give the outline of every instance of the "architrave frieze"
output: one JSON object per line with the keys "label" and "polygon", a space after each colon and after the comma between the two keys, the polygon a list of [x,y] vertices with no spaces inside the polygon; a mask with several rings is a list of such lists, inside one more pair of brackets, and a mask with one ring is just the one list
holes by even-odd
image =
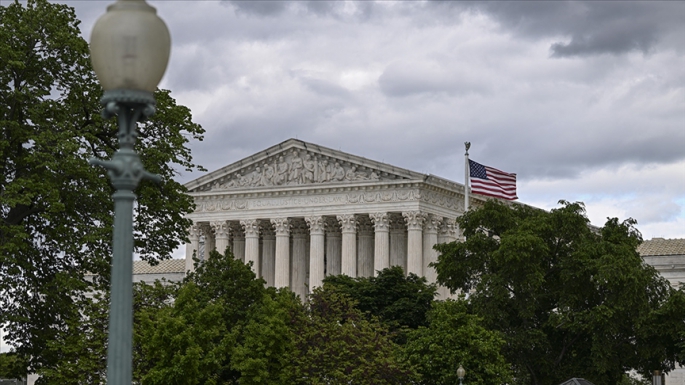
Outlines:
{"label": "architrave frieze", "polygon": [[418,202],[422,199],[420,189],[416,187],[406,187],[393,189],[342,189],[342,191],[300,191],[283,194],[276,192],[272,194],[239,194],[207,195],[195,196],[196,213],[235,211],[244,211],[295,207],[303,208],[320,206],[327,207],[333,206],[356,205],[371,203],[376,204],[399,202]]}

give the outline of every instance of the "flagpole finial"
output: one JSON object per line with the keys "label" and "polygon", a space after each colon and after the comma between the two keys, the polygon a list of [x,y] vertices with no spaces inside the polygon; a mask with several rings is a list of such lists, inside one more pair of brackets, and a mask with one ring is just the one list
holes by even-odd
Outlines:
{"label": "flagpole finial", "polygon": [[466,151],[466,155],[468,155],[468,152],[470,148],[471,144],[470,142],[464,142]]}

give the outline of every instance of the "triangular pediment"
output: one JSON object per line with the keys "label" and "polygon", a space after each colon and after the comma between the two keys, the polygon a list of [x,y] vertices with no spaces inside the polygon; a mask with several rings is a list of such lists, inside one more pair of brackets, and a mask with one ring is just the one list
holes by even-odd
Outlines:
{"label": "triangular pediment", "polygon": [[295,186],[321,186],[341,184],[373,183],[402,180],[422,180],[426,175],[339,151],[294,139],[291,139],[222,168],[190,182],[185,185],[190,192],[215,191],[235,191],[268,188],[273,189]]}

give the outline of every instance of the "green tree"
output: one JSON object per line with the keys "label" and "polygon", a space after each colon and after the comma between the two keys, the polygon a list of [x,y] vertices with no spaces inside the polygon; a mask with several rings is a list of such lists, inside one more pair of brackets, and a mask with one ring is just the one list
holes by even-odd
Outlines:
{"label": "green tree", "polygon": [[284,289],[277,292],[269,291],[270,295],[265,295],[261,303],[250,311],[246,325],[239,327],[240,341],[234,350],[230,361],[233,369],[240,372],[240,384],[247,385],[288,385],[289,374],[292,370],[292,363],[289,358],[295,347],[296,329],[297,321],[302,319],[305,310],[299,299],[290,290]]}
{"label": "green tree", "polygon": [[482,208],[468,212],[458,220],[467,241],[440,245],[436,247],[441,254],[436,265],[439,282],[454,290],[473,291],[470,301],[476,314],[482,317],[488,328],[502,332],[506,342],[504,355],[513,364],[517,383],[536,384],[559,383],[571,377],[584,377],[599,385],[617,384],[627,370],[635,369],[642,373],[657,368],[672,368],[675,362],[683,362],[682,350],[677,347],[678,337],[685,326],[685,309],[682,305],[683,293],[675,290],[652,268],[646,265],[635,250],[642,240],[633,220],[621,222],[610,218],[601,229],[591,228],[582,203],[561,202],[561,207],[548,212],[522,205],[507,205],[490,199]]}
{"label": "green tree", "polygon": [[355,307],[355,303],[346,295],[332,288],[324,289],[318,287],[310,297],[306,307],[306,311],[296,322],[294,334],[295,338],[294,348],[288,357],[292,364],[285,376],[284,384],[321,385],[366,384],[412,384],[415,379],[415,373],[398,361],[399,346],[392,342],[385,327],[375,318],[369,319]]}
{"label": "green tree", "polygon": [[[74,10],[64,4],[49,4],[46,0],[29,0],[23,5],[17,1],[0,7],[0,207],[0,324],[7,323],[7,339],[22,356],[29,357],[31,370],[54,365],[60,360],[60,351],[48,347],[49,341],[64,341],[70,337],[63,334],[77,331],[68,323],[78,319],[78,309],[88,307],[91,300],[82,293],[108,287],[113,212],[112,188],[104,169],[89,166],[90,157],[109,158],[117,148],[115,120],[104,121],[99,115],[101,90],[90,66],[87,43],[81,38]],[[158,186],[144,181],[136,191],[138,195],[135,223],[135,250],[143,259],[152,261],[167,258],[185,237],[189,221],[183,216],[194,208],[182,185],[172,179],[177,170],[197,170],[186,145],[189,140],[202,140],[203,128],[192,122],[190,110],[176,104],[168,91],[157,91],[157,113],[140,127],[137,148],[146,169],[161,175],[164,181]],[[83,279],[86,271],[98,274],[93,284]]]}
{"label": "green tree", "polygon": [[149,372],[154,364],[146,355],[144,349],[146,345],[146,334],[150,333],[149,328],[144,327],[155,323],[159,314],[163,313],[167,309],[171,307],[176,299],[181,284],[176,282],[169,282],[165,280],[157,280],[151,284],[143,282],[135,283],[133,292],[134,300],[134,305],[133,369],[133,378],[138,379],[142,377],[145,373]]}
{"label": "green tree", "polygon": [[267,295],[263,279],[257,279],[250,267],[235,259],[228,249],[223,255],[213,250],[205,261],[196,264],[196,270],[189,274],[179,288],[173,304],[169,306],[150,307],[143,309],[137,317],[141,322],[137,333],[139,350],[137,376],[142,385],[166,384],[217,384],[236,383],[240,377],[240,371],[232,368],[231,363],[234,347],[239,344],[241,327],[248,322],[248,317]]}
{"label": "green tree", "polygon": [[27,364],[23,358],[24,357],[19,356],[14,352],[10,352],[6,353],[0,353],[0,378],[5,379],[17,379],[26,377],[27,373]]}
{"label": "green tree", "polygon": [[500,385],[511,381],[510,365],[500,353],[505,341],[498,332],[489,330],[482,325],[482,318],[469,313],[466,301],[462,299],[457,301],[451,300],[434,302],[428,316],[429,325],[410,332],[408,342],[404,348],[404,359],[414,366],[421,375],[420,384],[441,385],[453,385],[459,382],[455,369],[462,364],[467,373],[464,379],[464,383],[478,385]]}
{"label": "green tree", "polygon": [[45,384],[76,385],[105,383],[106,375],[106,349],[109,299],[99,293],[90,301],[82,301],[79,311],[74,314],[70,313],[64,324],[65,330],[61,333],[57,333],[54,340],[46,341],[44,353],[58,358],[54,364],[43,366],[39,371],[40,377],[36,383],[40,385]]}
{"label": "green tree", "polygon": [[324,278],[324,289],[334,285],[337,290],[351,297],[356,303],[357,308],[370,316],[377,317],[393,332],[398,334],[395,342],[401,342],[405,340],[405,331],[427,325],[426,314],[430,309],[436,292],[436,286],[427,283],[426,279],[411,273],[406,277],[401,267],[394,266],[380,271],[376,277],[364,277],[352,278],[345,275],[331,276]]}

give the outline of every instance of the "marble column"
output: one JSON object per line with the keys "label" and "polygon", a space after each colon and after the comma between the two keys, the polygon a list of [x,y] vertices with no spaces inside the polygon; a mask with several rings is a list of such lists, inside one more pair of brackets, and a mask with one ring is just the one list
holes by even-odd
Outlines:
{"label": "marble column", "polygon": [[374,228],[368,216],[364,215],[357,216],[358,228],[357,257],[357,273],[358,277],[371,277],[374,273]]}
{"label": "marble column", "polygon": [[390,218],[390,228],[389,232],[390,244],[390,266],[400,266],[406,274],[407,270],[407,233],[403,218],[398,215],[394,215]]}
{"label": "marble column", "polygon": [[337,275],[341,274],[341,261],[342,237],[339,223],[333,218],[326,218],[325,223],[325,229],[326,265],[326,275]]}
{"label": "marble column", "polygon": [[[453,218],[443,218],[441,225],[438,232],[437,241],[439,243],[449,243],[457,240],[457,229],[456,220]],[[456,298],[458,294],[452,295],[447,287],[439,285],[437,293],[438,295],[438,299]]]}
{"label": "marble column", "polygon": [[387,213],[373,213],[369,215],[372,222],[373,221],[375,238],[374,243],[374,259],[373,268],[375,276],[380,271],[390,266],[390,251],[389,228],[389,218]]}
{"label": "marble column", "polygon": [[232,249],[233,254],[236,259],[245,262],[245,239],[243,230],[239,223],[237,223],[232,225],[233,244]]}
{"label": "marble column", "polygon": [[215,250],[215,242],[213,230],[209,223],[204,223],[202,227],[205,241],[204,254],[202,257],[202,260],[206,260],[208,258],[211,251]]}
{"label": "marble column", "polygon": [[349,276],[350,277],[356,277],[356,254],[357,250],[356,243],[356,219],[354,214],[346,214],[342,215],[338,215],[337,218],[340,223],[342,231],[341,273]]}
{"label": "marble column", "polygon": [[288,218],[277,218],[271,220],[276,236],[275,259],[275,269],[274,286],[278,288],[286,287],[290,287],[290,222]]}
{"label": "marble column", "polygon": [[194,271],[194,263],[193,258],[198,258],[199,251],[200,229],[196,224],[190,225],[188,239],[189,237],[189,243],[186,244],[186,249],[185,268],[186,272]]}
{"label": "marble column", "polygon": [[273,229],[270,224],[262,224],[262,233],[263,235],[261,265],[262,277],[265,279],[267,286],[274,287],[275,263],[275,259],[276,237]]}
{"label": "marble column", "polygon": [[438,230],[442,222],[442,218],[432,214],[425,215],[425,219],[423,233],[423,273],[429,283],[437,283],[437,274],[434,267],[430,267],[429,264],[432,263],[437,262],[438,252],[432,248],[438,241]]}
{"label": "marble column", "polygon": [[317,287],[321,286],[324,278],[324,271],[325,267],[324,262],[325,245],[324,230],[324,220],[322,216],[312,216],[304,218],[310,230],[310,248],[309,259],[310,263],[309,274],[309,290],[312,291]]}
{"label": "marble column", "polygon": [[215,237],[215,247],[218,252],[223,255],[228,247],[229,245],[229,227],[226,221],[215,221],[210,223]]}
{"label": "marble column", "polygon": [[413,273],[419,276],[423,276],[423,261],[422,230],[424,219],[424,214],[419,211],[410,211],[401,213],[403,216],[407,225],[407,274]]}
{"label": "marble column", "polygon": [[305,301],[307,294],[307,251],[308,233],[306,223],[300,219],[293,221],[291,231],[293,243],[292,249],[291,287],[293,292]]}
{"label": "marble column", "polygon": [[245,264],[252,262],[252,268],[256,276],[260,278],[259,243],[259,222],[255,219],[249,219],[245,220],[241,220],[240,223],[244,230],[245,236]]}

